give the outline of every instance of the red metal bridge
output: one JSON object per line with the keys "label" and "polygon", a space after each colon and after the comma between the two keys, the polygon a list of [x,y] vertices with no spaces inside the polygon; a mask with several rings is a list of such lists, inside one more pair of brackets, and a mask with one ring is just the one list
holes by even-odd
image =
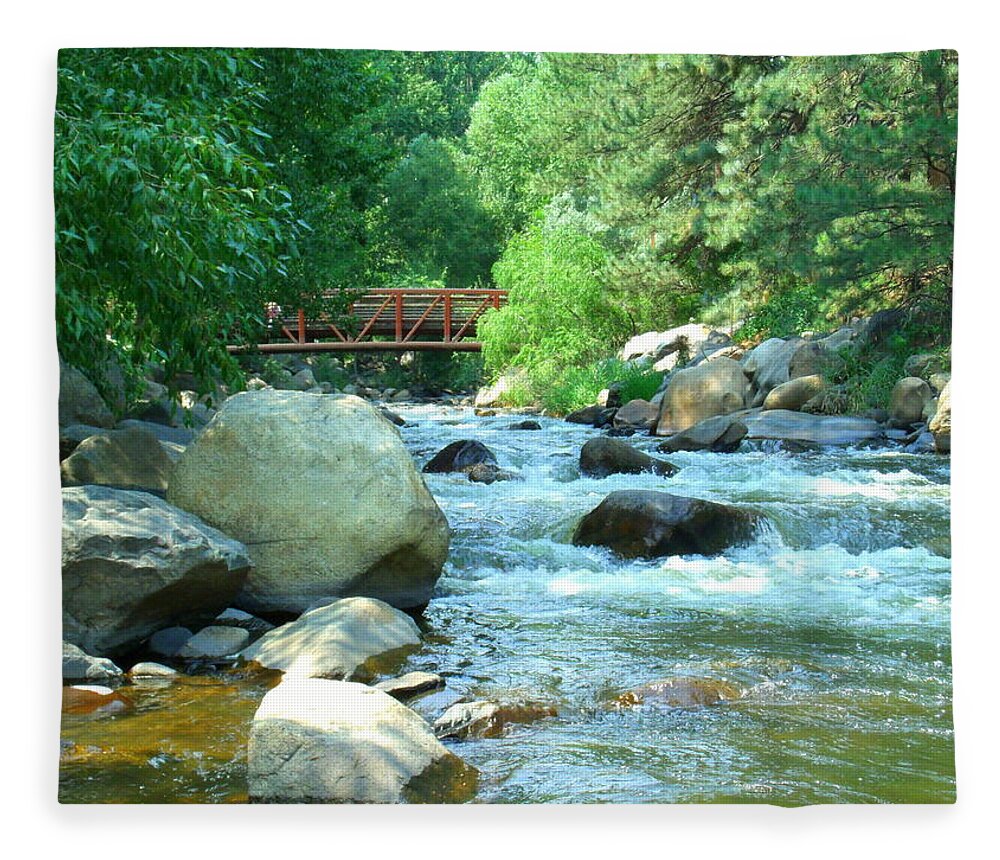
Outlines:
{"label": "red metal bridge", "polygon": [[[481,344],[475,338],[477,320],[490,308],[498,309],[506,302],[506,291],[493,289],[376,289],[362,295],[349,305],[345,314],[335,317],[320,313],[311,316],[302,308],[290,315],[277,309],[271,321],[269,342],[257,345],[256,349],[266,353],[342,351],[481,351]],[[254,347],[229,345],[229,352],[246,352]]]}

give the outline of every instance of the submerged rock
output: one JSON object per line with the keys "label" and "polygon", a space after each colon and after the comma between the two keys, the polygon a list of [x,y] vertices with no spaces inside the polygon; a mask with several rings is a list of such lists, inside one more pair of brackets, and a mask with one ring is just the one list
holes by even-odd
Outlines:
{"label": "submerged rock", "polygon": [[63,627],[65,639],[89,652],[114,653],[134,645],[163,627],[188,619],[209,619],[232,601],[242,586],[251,565],[244,546],[189,514],[148,493],[91,486],[63,489],[62,558]]}
{"label": "submerged rock", "polygon": [[469,480],[474,483],[491,484],[498,481],[505,481],[515,479],[516,475],[500,468],[496,464],[488,463],[478,463],[467,470],[467,475]]}
{"label": "submerged rock", "polygon": [[423,472],[430,473],[467,472],[477,465],[483,464],[496,465],[497,461],[495,456],[491,450],[481,443],[475,440],[459,440],[448,445],[437,453],[423,468]]}
{"label": "submerged rock", "polygon": [[716,679],[678,676],[649,683],[625,692],[615,699],[614,704],[620,707],[627,707],[646,704],[653,704],[671,708],[679,708],[686,709],[719,704],[741,698],[743,692],[729,683]]}
{"label": "submerged rock", "polygon": [[605,500],[579,522],[572,539],[575,545],[590,546],[595,545],[604,546],[627,558],[653,558],[662,556],[691,554],[714,555],[731,546],[748,544],[754,539],[760,518],[756,513],[732,506],[648,490],[621,490],[608,495]]}
{"label": "submerged rock", "polygon": [[448,708],[434,723],[434,731],[438,737],[463,739],[471,737],[494,738],[501,736],[509,725],[517,723],[528,723],[557,715],[557,709],[551,704],[529,701],[476,701],[457,703]]}
{"label": "submerged rock", "polygon": [[259,802],[300,803],[307,802],[340,803],[463,802],[474,797],[478,772],[445,748],[420,716],[381,690],[350,682],[318,679],[286,679],[266,694],[253,718],[248,747],[248,778],[250,799]]}
{"label": "submerged rock", "polygon": [[626,442],[607,437],[597,437],[586,442],[581,449],[579,464],[582,473],[591,477],[603,478],[613,474],[638,474],[647,472],[666,477],[674,474],[679,470],[673,464],[653,458]]}
{"label": "submerged rock", "polygon": [[445,680],[439,675],[433,673],[414,671],[398,677],[385,680],[374,685],[374,687],[393,696],[398,699],[408,699],[425,692],[445,687]]}
{"label": "submerged rock", "polygon": [[370,661],[395,662],[421,644],[419,628],[409,616],[381,601],[370,598],[357,597],[343,599],[308,611],[296,620],[268,632],[241,653],[244,660],[258,662],[263,668],[280,670],[291,676],[334,678],[368,677],[375,674],[375,666],[365,666]]}
{"label": "submerged rock", "polygon": [[541,424],[537,421],[531,420],[525,420],[523,421],[513,423],[507,426],[506,430],[529,431],[542,430]]}
{"label": "submerged rock", "polygon": [[78,685],[63,687],[62,696],[62,713],[66,714],[98,716],[109,716],[123,712],[131,708],[131,701],[118,692],[107,687],[99,685]]}
{"label": "submerged rock", "polygon": [[446,519],[433,499],[396,430],[372,406],[357,397],[263,390],[240,393],[228,399],[214,419],[178,459],[168,493],[169,500],[245,542],[255,565],[235,605],[251,612],[286,611],[299,613],[319,597],[365,595],[405,608],[426,606],[447,555],[449,533]]}

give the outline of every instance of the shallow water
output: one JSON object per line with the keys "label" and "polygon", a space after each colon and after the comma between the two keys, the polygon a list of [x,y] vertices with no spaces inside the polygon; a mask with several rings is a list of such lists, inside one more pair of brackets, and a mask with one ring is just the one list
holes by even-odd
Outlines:
{"label": "shallow water", "polygon": [[[447,690],[416,700],[414,708],[432,719],[455,698],[516,692],[557,703],[560,716],[511,729],[503,738],[457,742],[454,751],[481,770],[480,802],[951,802],[954,798],[949,617],[950,607],[949,464],[945,458],[883,450],[818,453],[679,453],[668,456],[682,470],[671,479],[646,476],[580,477],[576,465],[579,449],[595,430],[541,417],[542,431],[508,431],[509,414],[479,419],[467,408],[415,404],[396,409],[412,424],[401,432],[419,465],[452,440],[475,437],[495,451],[502,467],[518,472],[524,479],[480,486],[459,475],[427,475],[427,483],[453,528],[450,559],[423,621],[427,642],[406,668],[434,670],[447,677]],[[63,758],[63,800],[245,800],[245,745],[249,719],[266,685],[230,679],[227,692],[192,698],[184,711],[167,691],[156,700],[134,689],[137,705],[130,713],[99,719],[64,717],[63,743],[133,752]],[[577,520],[613,490],[640,487],[753,507],[771,521],[752,545],[714,558],[687,557],[625,562],[598,548],[573,548],[568,539]],[[674,674],[723,679],[746,692],[737,702],[694,710],[612,709],[608,702],[628,688]],[[629,441],[653,453],[656,440],[637,436]]]}

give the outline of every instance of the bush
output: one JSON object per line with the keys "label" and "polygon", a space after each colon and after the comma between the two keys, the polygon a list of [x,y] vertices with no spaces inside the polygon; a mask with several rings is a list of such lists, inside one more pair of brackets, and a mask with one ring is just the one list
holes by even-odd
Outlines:
{"label": "bush", "polygon": [[787,337],[797,335],[806,330],[826,326],[821,312],[822,298],[815,286],[807,283],[798,283],[774,293],[747,315],[742,325],[733,335],[734,340],[740,341],[761,339],[769,337]]}
{"label": "bush", "polygon": [[653,371],[646,366],[621,361],[617,359],[606,359],[586,366],[566,368],[559,378],[540,394],[539,401],[550,413],[562,415],[595,403],[600,391],[618,383],[623,403],[635,399],[649,399],[655,394],[663,380],[664,374]]}

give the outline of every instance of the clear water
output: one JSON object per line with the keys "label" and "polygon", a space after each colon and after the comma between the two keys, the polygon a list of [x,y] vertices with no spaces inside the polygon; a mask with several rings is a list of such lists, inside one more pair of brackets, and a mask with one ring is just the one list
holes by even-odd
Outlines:
{"label": "clear water", "polygon": [[[426,645],[408,666],[446,675],[447,689],[414,702],[414,708],[432,718],[459,696],[523,695],[556,703],[560,716],[511,729],[503,738],[457,742],[454,750],[481,771],[480,802],[952,802],[955,794],[951,713],[949,463],[945,458],[883,450],[818,453],[677,453],[668,458],[682,469],[673,479],[646,476],[580,477],[576,466],[579,449],[595,430],[541,417],[542,431],[508,431],[514,416],[475,417],[469,408],[414,404],[397,409],[412,424],[401,431],[419,465],[456,438],[478,438],[524,479],[479,486],[458,475],[427,475],[428,485],[454,529],[450,558],[424,619]],[[111,747],[122,751],[138,736],[148,749],[170,744],[176,704],[140,702],[132,713],[101,719],[64,717],[63,739],[99,752],[62,765],[63,800],[244,800],[246,763],[241,747],[262,686],[237,685],[211,705],[188,704],[205,730],[174,745],[170,767],[153,768],[139,755],[112,767]],[[655,489],[754,507],[771,521],[753,545],[713,558],[687,557],[625,562],[600,549],[573,547],[568,540],[576,521],[614,489]],[[630,687],[672,675],[718,678],[746,691],[738,702],[692,710],[613,709],[609,700]],[[631,442],[652,452],[657,440],[633,436]]]}

